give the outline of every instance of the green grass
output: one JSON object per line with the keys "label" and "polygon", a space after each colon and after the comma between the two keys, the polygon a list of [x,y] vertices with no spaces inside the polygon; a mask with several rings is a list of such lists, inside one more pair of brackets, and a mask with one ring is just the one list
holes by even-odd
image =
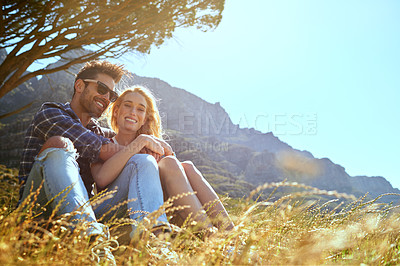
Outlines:
{"label": "green grass", "polygon": [[[232,232],[218,232],[203,240],[195,236],[191,222],[180,228],[174,227],[173,237],[166,235],[156,238],[149,231],[153,222],[152,218],[139,225],[142,235],[136,234],[134,243],[122,244],[114,254],[118,265],[126,264],[189,265],[211,265],[296,264],[400,264],[400,216],[395,206],[368,201],[363,198],[357,199],[349,195],[320,190],[299,184],[283,182],[275,184],[269,184],[256,190],[250,198],[235,199],[226,197],[222,199],[236,226]],[[0,228],[0,265],[22,264],[91,264],[89,257],[90,246],[86,237],[81,234],[85,229],[82,223],[73,234],[69,228],[68,216],[56,217],[44,221],[34,219],[34,203],[28,201],[24,203],[25,211],[14,210],[17,199],[18,189],[15,170],[7,169],[1,165],[0,170],[1,187]],[[252,200],[267,188],[272,189],[281,187],[295,188],[295,192],[277,197],[264,195],[266,200],[257,202]],[[114,238],[122,237],[125,227],[134,221],[127,219],[114,219],[108,222]],[[321,199],[321,195],[329,197],[330,201]],[[166,203],[167,215],[172,210]]]}

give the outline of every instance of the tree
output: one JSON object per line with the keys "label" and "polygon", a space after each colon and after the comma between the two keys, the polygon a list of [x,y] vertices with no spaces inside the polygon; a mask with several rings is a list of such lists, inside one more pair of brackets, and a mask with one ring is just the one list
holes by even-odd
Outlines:
{"label": "tree", "polygon": [[[9,52],[0,66],[0,98],[19,85],[33,77],[47,74],[66,69],[75,64],[81,63],[98,58],[117,57],[128,51],[135,51],[143,53],[149,53],[152,47],[161,45],[166,39],[171,38],[175,28],[194,26],[204,31],[217,27],[221,20],[224,6],[224,0],[73,0],[2,0],[0,14],[0,49],[7,48]],[[48,58],[65,59],[62,65],[51,69],[45,68],[30,72],[25,72],[32,63]],[[87,48],[89,52],[77,58],[65,58],[66,51]]]}

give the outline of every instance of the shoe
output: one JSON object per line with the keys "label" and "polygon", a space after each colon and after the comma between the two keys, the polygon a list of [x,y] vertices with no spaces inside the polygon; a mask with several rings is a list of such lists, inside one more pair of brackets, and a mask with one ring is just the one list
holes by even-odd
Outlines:
{"label": "shoe", "polygon": [[160,235],[161,234],[172,233],[171,228],[169,224],[162,224],[155,226],[149,231],[152,233],[156,236]]}
{"label": "shoe", "polygon": [[100,237],[95,241],[95,243],[91,249],[91,260],[97,263],[102,264],[114,266],[116,266],[116,262],[114,256],[111,252],[117,250],[119,246],[118,242],[115,240],[104,240],[104,238]]}

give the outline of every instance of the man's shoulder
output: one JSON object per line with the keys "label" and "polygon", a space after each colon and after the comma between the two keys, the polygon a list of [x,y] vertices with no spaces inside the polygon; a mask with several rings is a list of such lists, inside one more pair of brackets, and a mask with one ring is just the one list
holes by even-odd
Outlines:
{"label": "man's shoulder", "polygon": [[65,103],[51,102],[44,102],[39,110],[39,111],[48,110],[50,109],[51,110],[53,109],[67,111],[72,110],[69,103]]}
{"label": "man's shoulder", "polygon": [[109,138],[113,137],[116,134],[111,129],[101,126],[100,122],[93,118],[92,118],[87,126],[87,128],[98,135],[100,135],[104,137]]}
{"label": "man's shoulder", "polygon": [[75,112],[71,109],[71,107],[69,103],[64,103],[66,104],[55,102],[44,102],[41,107],[37,113],[37,115],[45,114],[46,116],[49,115],[63,115],[70,116],[75,118],[76,116]]}

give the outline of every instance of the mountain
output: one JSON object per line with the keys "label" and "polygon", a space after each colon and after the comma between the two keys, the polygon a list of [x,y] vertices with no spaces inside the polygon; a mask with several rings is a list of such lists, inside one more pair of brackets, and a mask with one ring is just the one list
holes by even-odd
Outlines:
{"label": "mountain", "polygon": [[[348,175],[343,167],[326,158],[316,159],[309,151],[299,151],[282,141],[271,132],[263,133],[253,129],[241,128],[237,125],[233,124],[228,114],[219,103],[211,104],[192,94],[182,89],[176,88],[157,78],[141,77],[134,75],[133,80],[125,81],[126,86],[137,84],[144,85],[152,90],[160,100],[160,110],[164,115],[164,126],[169,129],[173,129],[188,137],[200,139],[208,137],[207,142],[200,147],[210,147],[204,153],[216,162],[225,162],[226,168],[237,177],[256,186],[269,182],[274,182],[286,180],[295,181],[326,190],[335,190],[345,193],[351,193],[361,197],[366,193],[375,196],[385,193],[400,193],[398,189],[393,188],[387,180],[382,177],[376,177],[358,176],[352,177]],[[222,149],[217,143],[228,143]],[[390,200],[397,200],[396,197],[390,197]]]}
{"label": "mountain", "polygon": [[[118,90],[137,84],[142,85],[152,90],[159,102],[159,107],[167,137],[178,156],[182,160],[192,160],[198,167],[219,193],[228,193],[233,197],[242,197],[247,195],[257,186],[269,182],[277,182],[285,180],[301,183],[326,190],[335,190],[339,192],[353,194],[359,197],[367,193],[372,197],[387,193],[400,193],[398,189],[392,187],[388,181],[382,177],[349,176],[343,167],[326,158],[315,158],[310,152],[297,150],[281,140],[271,132],[263,133],[254,129],[240,128],[231,121],[229,115],[219,103],[212,104],[185,90],[174,87],[157,78],[150,78],[133,75],[124,78],[118,86]],[[68,101],[72,98],[74,76],[70,73],[76,73],[80,66],[75,66],[67,72],[61,71],[38,79],[34,78],[0,99],[0,113],[10,111],[21,105],[34,101],[31,107],[16,115],[0,121],[0,162],[11,167],[17,167],[20,154],[22,150],[24,132],[36,111],[44,101]],[[397,196],[387,196],[382,199],[387,202],[399,200]]]}

